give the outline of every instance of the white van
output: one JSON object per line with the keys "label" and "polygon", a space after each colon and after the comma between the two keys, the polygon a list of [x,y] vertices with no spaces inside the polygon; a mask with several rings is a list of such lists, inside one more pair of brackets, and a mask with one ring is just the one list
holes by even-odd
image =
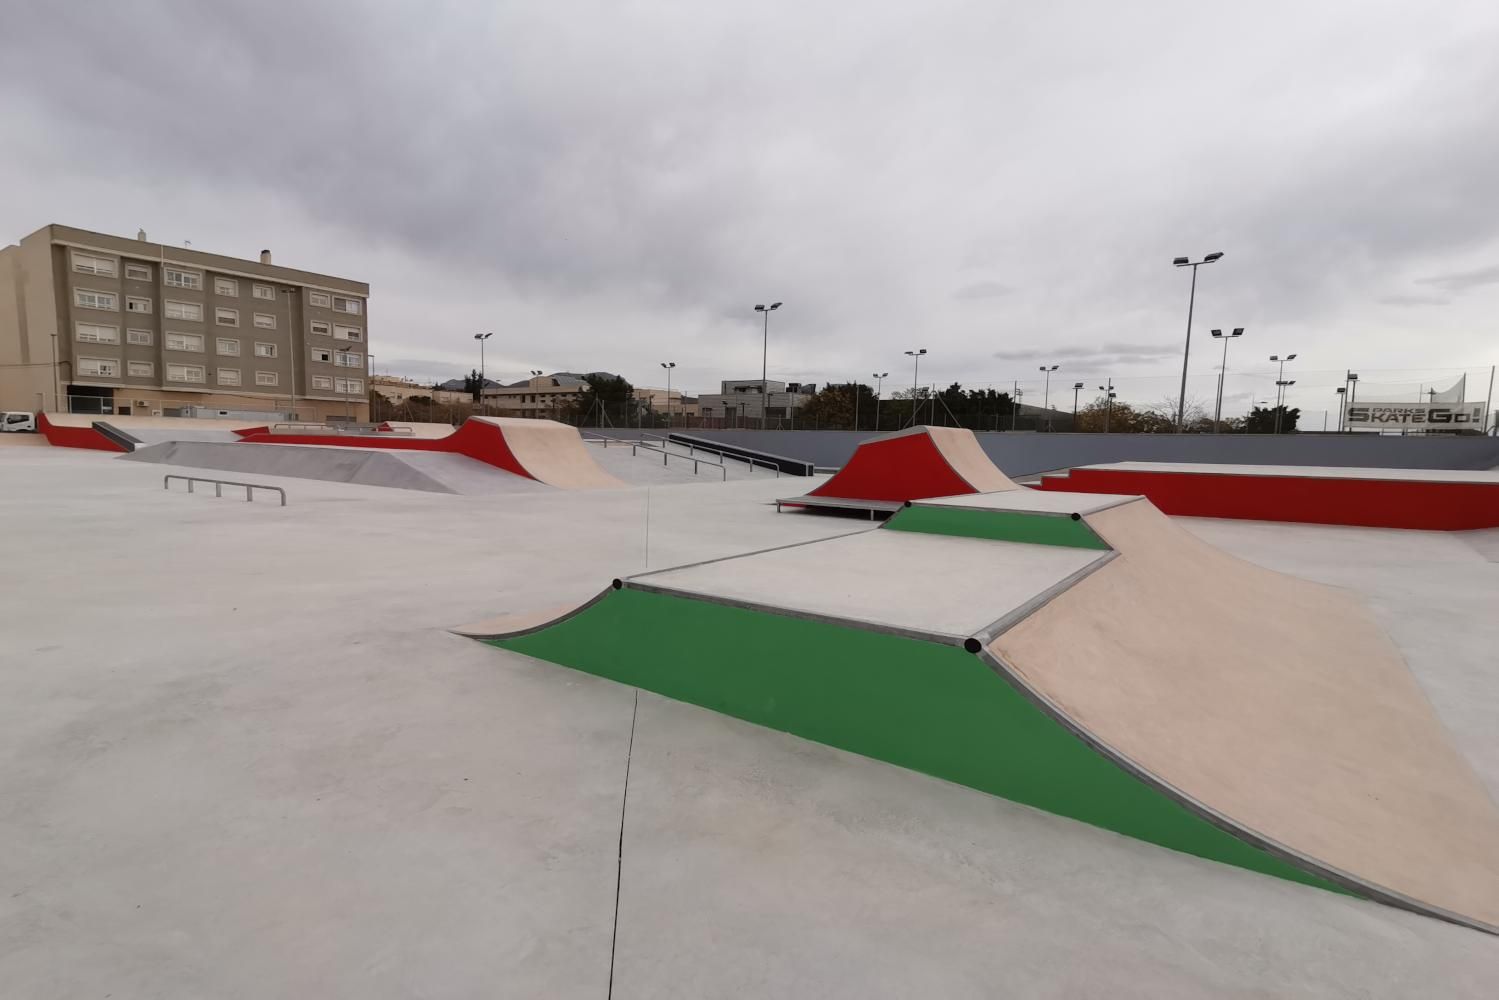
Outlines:
{"label": "white van", "polygon": [[0,412],[0,432],[36,432],[38,428],[35,414],[29,412],[13,411]]}

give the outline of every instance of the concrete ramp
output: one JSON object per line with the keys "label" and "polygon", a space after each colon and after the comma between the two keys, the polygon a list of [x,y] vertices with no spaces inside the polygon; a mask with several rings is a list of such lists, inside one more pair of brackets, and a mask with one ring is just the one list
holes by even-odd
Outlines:
{"label": "concrete ramp", "polygon": [[372,449],[296,446],[271,449],[236,443],[177,441],[139,448],[121,459],[245,475],[277,476],[449,494],[474,495],[544,490],[540,484],[458,455],[401,453]]}
{"label": "concrete ramp", "polygon": [[782,506],[797,506],[800,499],[809,507],[840,506],[839,500],[854,501],[844,506],[863,508],[865,504],[886,505],[924,498],[1021,489],[990,461],[972,432],[967,429],[919,426],[862,441],[849,461],[836,475],[804,497],[780,500]]}
{"label": "concrete ramp", "polygon": [[242,436],[243,443],[254,445],[349,447],[410,453],[444,453],[464,456],[516,475],[560,489],[621,489],[627,485],[604,472],[595,461],[575,428],[555,421],[507,418],[471,417],[457,431],[438,437],[399,434],[348,436],[324,433],[278,432],[270,428],[258,428]]}
{"label": "concrete ramp", "polygon": [[905,505],[883,528],[618,580],[590,603],[536,613],[520,608],[463,630],[497,645],[959,783],[1181,852],[1320,888],[1347,892],[1491,932],[1499,926],[1499,813],[1469,764],[1458,754],[1399,653],[1358,601],[1342,591],[1273,572],[1227,555],[1190,536],[1140,497],[1006,491]]}

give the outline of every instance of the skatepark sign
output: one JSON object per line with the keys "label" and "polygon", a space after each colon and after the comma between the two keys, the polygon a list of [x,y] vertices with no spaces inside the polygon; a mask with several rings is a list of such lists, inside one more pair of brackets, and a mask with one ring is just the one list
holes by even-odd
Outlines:
{"label": "skatepark sign", "polygon": [[1346,426],[1351,428],[1374,429],[1393,429],[1428,428],[1438,430],[1476,430],[1484,427],[1484,407],[1482,403],[1447,403],[1365,402],[1361,401],[1348,407]]}

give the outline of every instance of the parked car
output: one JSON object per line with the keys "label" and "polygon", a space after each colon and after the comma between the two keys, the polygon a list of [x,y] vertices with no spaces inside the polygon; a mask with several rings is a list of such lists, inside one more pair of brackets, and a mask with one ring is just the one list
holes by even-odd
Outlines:
{"label": "parked car", "polygon": [[35,414],[29,412],[13,411],[6,411],[0,414],[0,432],[36,432],[38,428]]}

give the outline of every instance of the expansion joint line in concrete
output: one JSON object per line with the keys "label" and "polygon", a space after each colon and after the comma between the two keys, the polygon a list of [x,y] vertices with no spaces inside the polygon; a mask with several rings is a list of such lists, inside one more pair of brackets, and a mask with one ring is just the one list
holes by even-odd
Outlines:
{"label": "expansion joint line in concrete", "polygon": [[639,688],[634,691],[631,726],[627,748],[627,756],[621,806],[621,814],[617,852],[616,887],[612,928],[607,997],[612,998],[622,878],[623,841],[628,795],[628,788],[633,749],[633,742],[638,716]]}

